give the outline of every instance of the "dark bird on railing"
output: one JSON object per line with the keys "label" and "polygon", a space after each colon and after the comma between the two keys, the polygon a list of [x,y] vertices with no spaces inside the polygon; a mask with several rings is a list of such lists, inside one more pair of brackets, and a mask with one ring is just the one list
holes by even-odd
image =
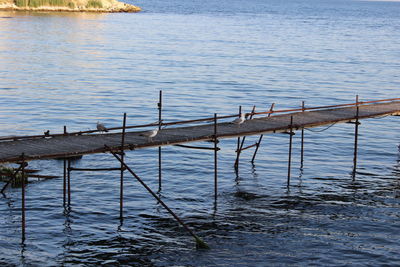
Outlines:
{"label": "dark bird on railing", "polygon": [[108,132],[107,128],[103,125],[105,124],[103,124],[98,121],[97,124],[97,130],[99,130],[101,132]]}

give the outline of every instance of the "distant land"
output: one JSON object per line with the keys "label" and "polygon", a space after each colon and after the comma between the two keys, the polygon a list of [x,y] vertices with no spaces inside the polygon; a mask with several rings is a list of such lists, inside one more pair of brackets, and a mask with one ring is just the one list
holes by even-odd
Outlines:
{"label": "distant land", "polygon": [[138,12],[142,10],[139,7],[132,5],[120,2],[116,0],[0,0],[0,11],[5,10],[30,11],[59,11],[82,12]]}

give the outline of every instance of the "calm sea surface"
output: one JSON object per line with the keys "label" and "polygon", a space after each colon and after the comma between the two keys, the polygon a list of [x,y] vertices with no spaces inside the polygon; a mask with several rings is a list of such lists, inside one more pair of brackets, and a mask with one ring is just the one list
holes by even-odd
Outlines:
{"label": "calm sea surface", "polygon": [[[132,3],[142,7],[144,12],[133,14],[97,14],[0,12],[0,135],[40,134],[44,131],[60,132],[65,124],[70,131],[93,129],[98,120],[111,127],[121,125],[122,114],[127,111],[129,124],[150,123],[158,118],[157,104],[159,89],[164,92],[164,119],[169,121],[236,113],[240,104],[248,112],[254,104],[260,110],[266,110],[274,102],[277,108],[299,107],[303,99],[310,106],[352,102],[357,94],[364,100],[400,97],[400,3],[327,0],[248,0],[192,1],[139,0]],[[249,161],[253,151],[247,150],[242,154],[239,175],[233,169],[235,140],[222,140],[219,155],[219,194],[216,209],[213,200],[213,153],[172,147],[163,148],[163,186],[160,196],[212,249],[204,251],[195,249],[193,240],[134,179],[126,174],[125,201],[125,221],[119,225],[119,173],[72,173],[72,209],[65,214],[62,205],[62,178],[32,182],[27,187],[27,239],[24,246],[20,245],[20,188],[11,188],[0,200],[0,266],[55,266],[307,266],[311,265],[328,266],[400,266],[400,165],[399,161],[400,123],[398,116],[363,121],[360,128],[358,173],[355,181],[351,180],[354,125],[342,124],[306,132],[304,169],[299,168],[300,134],[295,135],[291,190],[286,189],[288,135],[266,135],[253,167]],[[128,152],[127,162],[154,190],[158,188],[157,149]],[[73,165],[82,167],[117,167],[118,163],[108,154],[84,156]],[[33,161],[29,167],[40,169],[42,174],[62,176],[62,161]],[[247,139],[248,145],[257,140],[256,136]]]}

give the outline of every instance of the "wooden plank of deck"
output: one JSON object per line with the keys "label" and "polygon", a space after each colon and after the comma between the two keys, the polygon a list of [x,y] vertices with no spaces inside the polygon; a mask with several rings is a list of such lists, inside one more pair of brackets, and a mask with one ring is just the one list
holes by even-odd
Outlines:
{"label": "wooden plank of deck", "polygon": [[[81,155],[106,152],[104,144],[114,149],[119,149],[121,142],[121,133],[111,133],[109,134],[101,134],[66,136],[60,136],[48,138],[36,139],[29,139],[14,141],[8,141],[0,142],[0,162],[17,162],[23,152],[26,160],[47,159]],[[321,110],[309,111],[278,115],[274,116],[257,118],[249,120],[238,126],[228,122],[218,123],[217,127],[217,131],[218,138],[226,138],[288,131],[290,127],[290,119],[293,115],[293,128],[295,129],[316,127],[330,124],[350,121],[356,119],[356,107],[346,107]],[[140,136],[141,131],[127,132],[125,138],[125,145],[124,149],[139,149],[149,147],[165,146],[200,141],[213,140],[214,126],[211,122],[210,124],[185,127],[178,127],[161,130],[157,136],[150,140],[145,137]],[[387,115],[400,115],[400,101],[366,105],[359,106],[359,119],[362,119]]]}

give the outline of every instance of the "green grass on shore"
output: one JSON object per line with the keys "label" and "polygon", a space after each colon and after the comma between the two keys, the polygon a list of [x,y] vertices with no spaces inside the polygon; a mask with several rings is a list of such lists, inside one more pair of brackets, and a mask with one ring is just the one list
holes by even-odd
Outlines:
{"label": "green grass on shore", "polygon": [[[33,7],[35,8],[43,6],[57,6],[64,7],[75,8],[76,6],[75,2],[71,0],[14,0],[14,3],[19,7]],[[87,4],[86,5],[87,8],[103,8],[103,3],[99,0],[88,0]],[[0,0],[1,1],[6,1],[4,0]]]}
{"label": "green grass on shore", "polygon": [[102,2],[98,0],[89,0],[86,6],[88,8],[102,8],[103,6]]}
{"label": "green grass on shore", "polygon": [[70,7],[70,3],[74,4],[70,1],[66,0],[15,0],[15,4],[20,7],[28,6],[31,7],[50,6],[66,6]]}

